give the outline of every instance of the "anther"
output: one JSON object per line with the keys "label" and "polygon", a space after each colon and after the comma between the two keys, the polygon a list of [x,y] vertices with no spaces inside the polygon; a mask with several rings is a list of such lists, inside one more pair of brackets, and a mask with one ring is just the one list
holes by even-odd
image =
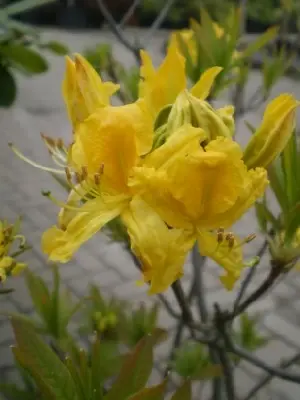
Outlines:
{"label": "anther", "polygon": [[81,183],[82,179],[82,177],[80,173],[79,172],[75,172],[75,176],[76,180],[77,183]]}
{"label": "anther", "polygon": [[65,167],[65,171],[68,183],[69,181],[69,184],[72,180],[72,176],[69,168],[67,167]]}
{"label": "anther", "polygon": [[227,233],[225,237],[226,241],[228,241],[228,244],[230,248],[234,248],[233,247],[235,243],[235,241],[234,234],[230,232],[228,233]]}
{"label": "anther", "polygon": [[99,173],[101,176],[103,174],[104,170],[104,164],[102,163],[99,168],[98,174]]}
{"label": "anther", "polygon": [[57,148],[62,149],[64,146],[63,140],[60,138],[58,138],[56,142],[56,144]]}
{"label": "anther", "polygon": [[100,173],[96,173],[95,175],[94,173],[94,181],[97,186],[101,183],[100,182],[101,174]]}
{"label": "anther", "polygon": [[254,233],[249,235],[245,238],[245,243],[249,243],[250,242],[256,238],[256,234]]}
{"label": "anther", "polygon": [[87,166],[82,166],[82,175],[81,173],[82,180],[85,180],[86,179],[88,175],[88,171]]}

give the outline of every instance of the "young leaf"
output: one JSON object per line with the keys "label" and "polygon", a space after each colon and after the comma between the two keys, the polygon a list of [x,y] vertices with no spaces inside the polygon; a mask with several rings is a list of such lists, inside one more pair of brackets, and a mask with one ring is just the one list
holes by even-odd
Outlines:
{"label": "young leaf", "polygon": [[276,37],[277,34],[279,29],[277,26],[268,29],[248,46],[241,54],[242,58],[248,58],[250,57]]}
{"label": "young leaf", "polygon": [[0,98],[0,107],[10,107],[13,103],[16,97],[17,91],[17,89],[14,77],[8,69],[0,64],[0,85],[1,89]]}
{"label": "young leaf", "polygon": [[37,52],[30,48],[24,46],[20,44],[11,43],[0,48],[0,53],[3,57],[7,58],[9,62],[25,72],[33,74],[37,74],[45,72],[48,68],[48,65],[45,59]]}
{"label": "young leaf", "polygon": [[128,355],[121,369],[120,373],[111,389],[105,398],[105,400],[124,400],[144,387],[148,380],[152,370],[153,360],[153,338],[149,335],[141,340],[137,345],[131,354]]}
{"label": "young leaf", "polygon": [[57,356],[42,340],[28,323],[21,318],[13,317],[12,320],[12,324],[16,339],[17,345],[14,352],[23,367],[25,367],[35,379],[37,385],[42,391],[46,391],[47,395],[46,399],[65,400],[78,400],[75,385],[69,372],[65,365],[61,362]]}
{"label": "young leaf", "polygon": [[29,270],[27,270],[25,276],[26,281],[29,292],[36,311],[37,311],[40,316],[44,321],[48,321],[49,312],[50,294],[48,289],[44,281],[38,276]]}
{"label": "young leaf", "polygon": [[163,381],[161,384],[148,388],[143,389],[137,393],[132,396],[129,397],[128,400],[162,400],[164,399],[164,395],[166,388],[167,381]]}
{"label": "young leaf", "polygon": [[57,55],[64,55],[68,54],[69,50],[67,46],[57,41],[50,41],[46,43],[43,43],[40,47],[44,49],[46,49]]}
{"label": "young leaf", "polygon": [[171,399],[172,400],[191,400],[192,398],[191,382],[190,380],[186,380],[176,391],[173,395]]}

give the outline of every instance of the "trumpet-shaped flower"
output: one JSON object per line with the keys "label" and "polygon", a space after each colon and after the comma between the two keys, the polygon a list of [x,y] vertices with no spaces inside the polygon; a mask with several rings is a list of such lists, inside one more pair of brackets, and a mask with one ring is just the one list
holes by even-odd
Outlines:
{"label": "trumpet-shaped flower", "polygon": [[244,152],[243,159],[248,168],[253,168],[257,166],[267,167],[283,150],[290,138],[295,128],[295,109],[300,103],[291,94],[281,94],[272,101],[266,108],[262,123],[253,135]]}
{"label": "trumpet-shaped flower", "polygon": [[160,216],[169,226],[193,232],[194,240],[197,240],[202,254],[210,257],[223,266],[227,273],[222,279],[224,284],[230,289],[238,277],[243,266],[242,249],[241,242],[229,233],[224,233],[224,229],[228,228],[244,214],[263,193],[267,184],[266,170],[259,168],[249,171],[242,160],[243,153],[237,143],[230,139],[222,137],[213,140],[206,145],[206,135],[203,130],[189,126],[184,126],[169,137],[165,144],[148,155],[141,166],[135,167],[131,185],[139,194]]}

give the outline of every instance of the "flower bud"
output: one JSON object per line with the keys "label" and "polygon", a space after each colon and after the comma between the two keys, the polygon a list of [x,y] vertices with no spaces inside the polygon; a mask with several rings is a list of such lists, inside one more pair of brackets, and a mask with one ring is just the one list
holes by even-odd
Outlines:
{"label": "flower bud", "polygon": [[282,152],[290,138],[295,127],[295,109],[300,104],[291,94],[282,94],[275,98],[266,108],[261,126],[256,131],[249,142],[244,152],[243,160],[249,169],[257,167],[266,167]]}

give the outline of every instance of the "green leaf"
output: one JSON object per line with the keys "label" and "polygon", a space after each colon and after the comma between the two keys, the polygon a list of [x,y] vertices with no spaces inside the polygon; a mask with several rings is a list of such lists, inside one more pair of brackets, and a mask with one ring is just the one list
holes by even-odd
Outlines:
{"label": "green leaf", "polygon": [[18,388],[18,386],[14,384],[8,384],[10,383],[4,384],[5,383],[1,384],[0,385],[0,393],[6,397],[11,400],[33,400],[33,393],[27,392],[26,390]]}
{"label": "green leaf", "polygon": [[7,15],[8,16],[25,12],[42,5],[45,4],[50,3],[56,1],[54,0],[22,0],[4,7],[1,11]]}
{"label": "green leaf", "polygon": [[42,48],[50,51],[57,55],[65,55],[69,53],[69,50],[67,46],[57,41],[49,41],[49,42],[41,44],[40,47]]}
{"label": "green leaf", "polygon": [[282,168],[285,180],[286,195],[288,199],[290,207],[296,204],[299,199],[298,196],[300,182],[299,175],[299,161],[298,159],[299,155],[297,152],[297,140],[295,130],[294,132],[282,153],[281,158],[282,164]]}
{"label": "green leaf", "polygon": [[153,362],[153,337],[149,335],[139,342],[133,351],[127,356],[125,361],[121,368],[120,373],[108,394],[105,398],[105,400],[125,400],[129,396],[135,393],[146,385],[152,370]]}
{"label": "green leaf", "polygon": [[47,394],[46,399],[61,400],[78,400],[75,385],[67,368],[59,359],[55,353],[49,348],[35,332],[31,325],[29,324],[21,318],[13,317],[12,320],[12,324],[16,339],[17,347],[13,350],[18,360],[25,369],[29,370],[31,375],[33,376],[38,387]]}
{"label": "green leaf", "polygon": [[48,289],[44,281],[38,276],[29,270],[27,270],[25,276],[27,287],[29,291],[32,301],[36,310],[42,319],[48,323],[49,314],[50,300],[50,294]]}
{"label": "green leaf", "polygon": [[27,73],[33,74],[37,74],[45,72],[48,68],[48,65],[45,59],[37,52],[29,48],[19,44],[14,44],[12,43],[7,45],[0,48],[0,53],[2,57],[4,57],[11,63],[20,69]]}
{"label": "green leaf", "polygon": [[250,57],[276,37],[277,33],[278,33],[279,27],[275,26],[268,29],[247,47],[241,54],[241,59]]}
{"label": "green leaf", "polygon": [[167,382],[166,380],[159,384],[159,385],[148,388],[143,389],[137,393],[132,396],[129,397],[128,400],[162,400],[164,399],[164,395],[166,388]]}
{"label": "green leaf", "polygon": [[199,367],[198,371],[193,375],[191,377],[192,380],[209,380],[222,375],[222,369],[221,365],[213,364],[208,364],[206,365],[199,366]]}
{"label": "green leaf", "polygon": [[281,208],[284,213],[289,211],[289,206],[284,184],[284,178],[279,159],[277,159],[269,166],[268,171],[268,175],[270,182],[271,187]]}
{"label": "green leaf", "polygon": [[16,97],[17,91],[15,80],[13,76],[9,70],[5,67],[0,64],[0,85],[1,89],[0,96],[0,107],[8,107],[12,105]]}
{"label": "green leaf", "polygon": [[192,398],[191,382],[190,380],[186,380],[176,391],[173,395],[171,399],[172,400],[191,400]]}

